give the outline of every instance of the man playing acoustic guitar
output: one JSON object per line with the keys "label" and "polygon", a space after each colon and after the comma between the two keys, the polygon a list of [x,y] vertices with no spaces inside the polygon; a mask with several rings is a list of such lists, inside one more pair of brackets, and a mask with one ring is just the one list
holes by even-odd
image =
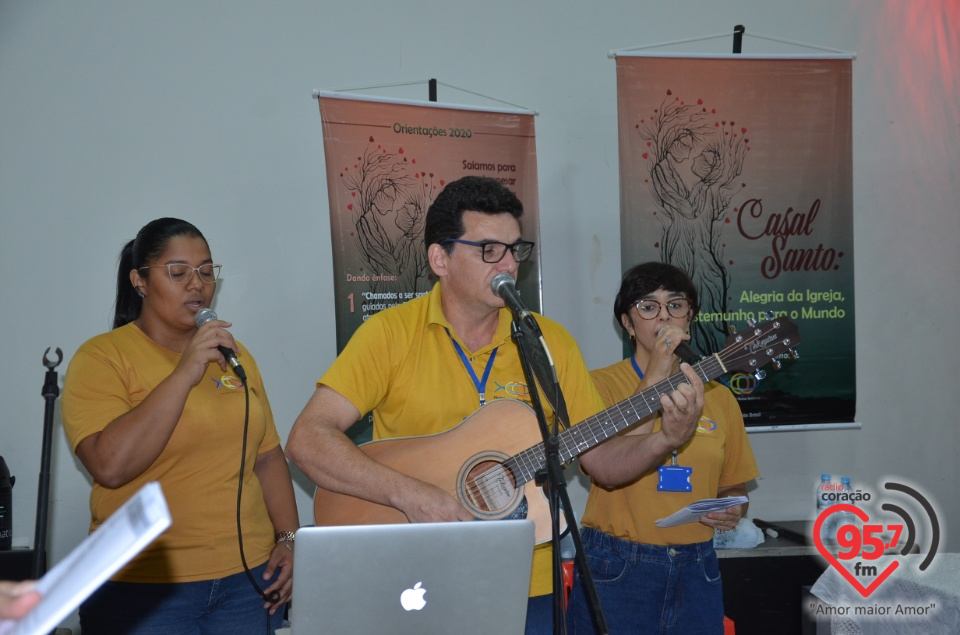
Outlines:
{"label": "man playing acoustic guitar", "polygon": [[[509,512],[518,505],[516,497],[499,502],[496,492],[458,491],[455,482],[463,463],[442,445],[446,440],[464,438],[472,444],[480,432],[489,448],[508,455],[539,443],[540,437],[517,347],[511,336],[511,313],[490,286],[493,277],[505,271],[516,278],[520,263],[528,259],[535,244],[521,239],[519,219],[524,211],[518,197],[494,179],[468,176],[448,184],[428,210],[424,238],[430,266],[438,281],[430,293],[369,317],[318,383],[316,391],[295,422],[286,447],[287,456],[319,486],[316,510],[318,525],[381,522],[471,521],[477,518],[496,518],[501,502]],[[559,324],[537,314],[537,321],[551,354],[572,422],[579,422],[604,408],[574,339]],[[703,383],[685,364],[687,382],[662,398],[664,428],[678,446],[693,434],[703,403]],[[549,540],[535,548],[526,633],[552,633],[552,556]],[[372,443],[359,450],[344,433],[365,412],[373,412],[373,440],[427,437]],[[422,453],[407,445],[388,460],[363,450],[424,441]],[[523,498],[534,517],[536,507],[548,508],[541,494],[533,485]],[[550,537],[548,517],[537,528],[545,527],[544,541]],[[450,474],[448,487],[434,474]],[[544,399],[548,420],[554,415]],[[321,492],[332,495],[321,505]]]}

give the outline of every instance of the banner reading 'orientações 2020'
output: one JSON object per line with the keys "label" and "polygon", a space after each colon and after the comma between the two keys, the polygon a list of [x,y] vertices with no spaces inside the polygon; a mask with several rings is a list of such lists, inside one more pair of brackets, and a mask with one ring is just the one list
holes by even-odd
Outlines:
{"label": "banner reading 'orienta\u00e7\u00f5es 2020'", "polygon": [[[534,113],[522,110],[484,109],[426,102],[373,99],[334,93],[320,93],[319,101],[324,141],[331,222],[336,320],[337,351],[342,350],[354,332],[370,315],[428,292],[436,282],[427,262],[423,236],[426,212],[445,184],[467,175],[486,176],[499,180],[518,196],[524,207],[521,228],[523,239],[539,241],[539,221]],[[521,265],[517,286],[531,311],[541,310],[540,254],[537,248],[529,260]],[[359,441],[366,433],[355,431]]]}

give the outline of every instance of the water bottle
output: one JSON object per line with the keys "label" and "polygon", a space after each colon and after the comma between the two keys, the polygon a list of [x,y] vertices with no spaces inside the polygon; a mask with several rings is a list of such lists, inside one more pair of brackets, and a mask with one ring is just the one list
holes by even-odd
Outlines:
{"label": "water bottle", "polygon": [[6,464],[2,456],[0,456],[0,550],[10,550],[12,547],[12,536],[13,532],[12,521],[12,488],[15,482],[15,477],[11,477]]}
{"label": "water bottle", "polygon": [[[855,513],[847,511],[835,513],[836,518],[835,531],[839,532],[845,525],[852,525],[858,528],[859,518]],[[853,491],[850,478],[845,476],[841,478],[841,493],[846,495],[840,498],[840,502],[847,504],[855,504],[852,500]]]}
{"label": "water bottle", "polygon": [[[816,514],[815,521],[825,511],[833,504],[827,498],[828,495],[834,495],[833,488],[830,474],[822,474],[820,482],[817,487],[816,494]],[[835,531],[836,527],[835,520],[832,515],[826,518],[821,526],[820,537],[822,544],[835,544],[836,540]]]}

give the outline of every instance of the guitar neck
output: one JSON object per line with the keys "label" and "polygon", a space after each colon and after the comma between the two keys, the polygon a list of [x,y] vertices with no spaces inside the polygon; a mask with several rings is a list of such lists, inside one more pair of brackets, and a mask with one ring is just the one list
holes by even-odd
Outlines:
{"label": "guitar neck", "polygon": [[[652,386],[560,433],[559,437],[560,459],[563,464],[607,440],[651,414],[661,409],[660,395],[672,393],[681,384],[688,381],[681,371],[674,375]],[[544,466],[544,443],[539,443],[511,457],[505,463],[515,477],[517,487],[532,480]],[[726,372],[718,356],[714,355],[703,360],[692,367],[705,384]]]}

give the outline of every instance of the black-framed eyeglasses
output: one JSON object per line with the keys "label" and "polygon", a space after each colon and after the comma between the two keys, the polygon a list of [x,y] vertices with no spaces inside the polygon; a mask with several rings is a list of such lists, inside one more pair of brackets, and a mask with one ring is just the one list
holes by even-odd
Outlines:
{"label": "black-framed eyeglasses", "polygon": [[535,243],[531,241],[520,240],[510,244],[494,241],[488,241],[478,242],[459,239],[445,239],[440,244],[458,243],[481,248],[482,259],[486,263],[493,264],[501,261],[509,249],[515,261],[519,263],[528,260],[532,253]]}
{"label": "black-framed eyeglasses", "polygon": [[642,319],[649,320],[657,318],[664,307],[666,308],[669,315],[675,318],[682,318],[687,317],[692,307],[692,303],[687,298],[675,298],[664,303],[651,299],[645,299],[639,300],[633,304],[637,309],[638,314]]}
{"label": "black-framed eyeglasses", "polygon": [[217,264],[205,264],[198,267],[193,267],[184,263],[169,263],[164,265],[146,266],[141,267],[137,270],[153,268],[166,268],[170,281],[177,284],[185,284],[192,278],[194,271],[203,284],[211,284],[216,282],[220,273],[221,265]]}

